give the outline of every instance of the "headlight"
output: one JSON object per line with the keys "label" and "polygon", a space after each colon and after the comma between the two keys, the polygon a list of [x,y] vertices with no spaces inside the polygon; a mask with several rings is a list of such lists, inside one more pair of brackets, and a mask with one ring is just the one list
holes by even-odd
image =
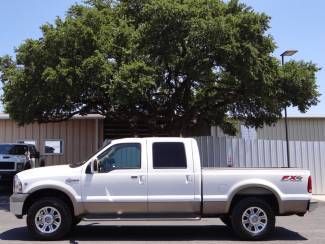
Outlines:
{"label": "headlight", "polygon": [[15,193],[22,193],[22,183],[18,177],[17,174],[14,178],[13,191]]}
{"label": "headlight", "polygon": [[16,167],[17,171],[22,171],[24,168],[24,163],[17,163],[17,166]]}

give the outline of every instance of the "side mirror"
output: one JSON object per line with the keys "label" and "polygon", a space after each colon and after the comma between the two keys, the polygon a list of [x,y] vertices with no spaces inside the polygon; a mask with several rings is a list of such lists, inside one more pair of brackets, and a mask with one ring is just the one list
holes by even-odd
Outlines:
{"label": "side mirror", "polygon": [[99,171],[99,166],[98,159],[94,159],[91,163],[91,172],[92,174],[100,172]]}

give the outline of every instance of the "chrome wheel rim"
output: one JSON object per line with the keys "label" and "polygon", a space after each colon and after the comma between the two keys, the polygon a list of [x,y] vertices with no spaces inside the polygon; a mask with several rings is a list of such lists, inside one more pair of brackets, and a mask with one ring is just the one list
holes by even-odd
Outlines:
{"label": "chrome wheel rim", "polygon": [[245,230],[253,234],[258,234],[260,233],[266,228],[268,220],[266,212],[262,209],[258,207],[250,207],[245,210],[242,216],[242,223]]}
{"label": "chrome wheel rim", "polygon": [[35,224],[37,228],[41,233],[48,234],[55,232],[60,226],[62,221],[61,215],[59,211],[55,208],[51,206],[47,206],[40,209],[35,216]]}

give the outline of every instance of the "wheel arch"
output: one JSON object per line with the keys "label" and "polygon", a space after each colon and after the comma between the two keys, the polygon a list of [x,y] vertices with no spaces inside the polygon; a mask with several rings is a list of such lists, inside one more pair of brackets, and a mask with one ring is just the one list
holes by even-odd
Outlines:
{"label": "wheel arch", "polygon": [[79,204],[75,201],[73,196],[71,196],[71,193],[59,188],[59,189],[52,186],[52,187],[37,188],[32,191],[24,202],[23,209],[23,214],[24,216],[27,212],[29,208],[33,203],[36,200],[43,197],[53,197],[58,198],[64,201],[69,207],[73,215],[76,216],[80,215],[80,209]]}
{"label": "wheel arch", "polygon": [[255,197],[260,198],[271,204],[270,204],[276,215],[280,214],[281,203],[281,199],[278,193],[273,188],[263,184],[250,184],[243,186],[239,187],[234,191],[232,193],[229,198],[229,200],[227,206],[227,212],[231,212],[231,211],[235,204],[241,200],[242,199],[248,197]]}

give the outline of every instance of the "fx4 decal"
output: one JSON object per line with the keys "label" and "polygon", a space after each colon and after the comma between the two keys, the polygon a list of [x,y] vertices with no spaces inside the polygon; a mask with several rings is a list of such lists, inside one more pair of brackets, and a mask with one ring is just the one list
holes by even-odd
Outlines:
{"label": "fx4 decal", "polygon": [[303,178],[302,176],[283,176],[282,179],[282,181],[289,182],[301,182]]}

